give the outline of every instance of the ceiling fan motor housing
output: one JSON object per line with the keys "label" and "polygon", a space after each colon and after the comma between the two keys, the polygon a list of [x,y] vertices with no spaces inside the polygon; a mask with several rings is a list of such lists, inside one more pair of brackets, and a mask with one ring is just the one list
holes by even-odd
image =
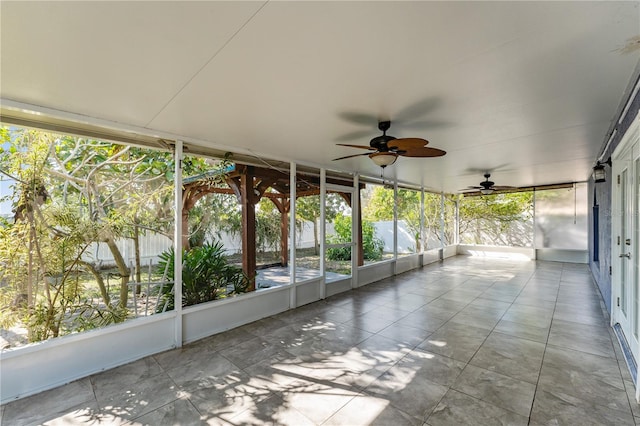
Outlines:
{"label": "ceiling fan motor housing", "polygon": [[388,135],[381,135],[371,139],[370,144],[371,147],[376,149],[381,152],[385,152],[389,151],[387,143],[396,139],[396,138],[392,136]]}
{"label": "ceiling fan motor housing", "polygon": [[391,122],[389,121],[379,121],[378,126],[379,130],[383,132],[383,133],[390,129]]}
{"label": "ceiling fan motor housing", "polygon": [[491,181],[489,181],[490,174],[488,173],[487,173],[483,175],[486,179],[486,181],[482,182],[480,182],[480,186],[481,186],[485,189],[489,189],[494,186],[495,183]]}

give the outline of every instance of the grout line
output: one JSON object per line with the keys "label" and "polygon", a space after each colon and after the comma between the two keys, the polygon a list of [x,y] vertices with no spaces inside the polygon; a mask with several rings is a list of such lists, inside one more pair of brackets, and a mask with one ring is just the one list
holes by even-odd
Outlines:
{"label": "grout line", "polygon": [[[429,414],[425,416],[424,421],[426,424],[426,420],[435,412],[435,410],[439,405],[450,390],[466,395],[469,397],[497,407],[506,411],[514,413],[517,415],[522,416],[522,415],[512,410],[503,408],[496,405],[492,403],[478,398],[474,396],[453,388],[453,386],[465,369],[470,365],[471,361],[476,355],[480,349],[485,343],[489,336],[494,332],[497,325],[502,319],[509,309],[514,305],[517,298],[522,292],[526,286],[526,283],[519,291],[514,299],[509,306],[504,312],[480,345],[479,344],[478,348],[465,364],[464,368],[461,371],[457,376],[453,382],[448,388],[444,395],[438,400],[433,409]],[[462,308],[458,313],[464,309],[468,306],[474,301],[478,299],[486,291],[495,285],[497,281],[493,281],[495,282],[474,299]],[[441,328],[451,320],[451,318],[443,324],[440,328]],[[532,273],[527,281],[528,282],[533,275]],[[503,303],[509,303],[508,301]],[[511,377],[509,376],[505,375],[506,377]],[[533,405],[533,399],[532,401],[532,407]],[[503,375],[502,373],[497,373]],[[468,280],[464,282],[468,282]],[[452,318],[456,316],[454,315]],[[534,395],[535,398],[535,392]]]}
{"label": "grout line", "polygon": [[558,301],[558,295],[560,291],[561,284],[562,274],[564,267],[564,262],[562,269],[560,272],[560,277],[558,288],[556,291],[556,299],[554,305],[553,311],[551,317],[551,322],[547,333],[547,337],[538,373],[538,377],[536,381],[535,388],[534,396],[532,402],[529,415],[529,420],[528,424],[531,424],[531,417],[538,393],[539,386],[541,374],[549,342],[550,333],[553,326],[555,312]]}

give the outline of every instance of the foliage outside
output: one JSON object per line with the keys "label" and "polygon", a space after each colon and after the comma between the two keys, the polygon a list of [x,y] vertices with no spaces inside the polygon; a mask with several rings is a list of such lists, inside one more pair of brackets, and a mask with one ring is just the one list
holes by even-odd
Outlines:
{"label": "foliage outside", "polygon": [[[173,239],[173,156],[169,153],[76,137],[55,135],[39,131],[2,128],[0,154],[0,175],[11,182],[13,218],[0,218],[0,326],[4,329],[20,324],[26,328],[31,342],[120,322],[133,317],[133,298],[139,293],[141,278],[140,238],[151,232]],[[384,243],[376,234],[375,221],[393,221],[396,206],[398,218],[406,223],[420,251],[420,240],[435,245],[454,241],[455,200],[459,201],[461,243],[518,246],[532,246],[532,192],[473,197],[446,196],[445,201],[444,233],[442,229],[442,195],[425,193],[424,234],[421,239],[420,191],[402,189],[395,191],[374,185],[372,191],[364,191],[362,231],[365,260],[376,261],[382,259]],[[183,304],[189,305],[246,291],[246,277],[237,266],[231,265],[224,247],[219,241],[222,234],[240,236],[242,231],[240,207],[235,195],[215,193],[202,197],[188,213],[189,251],[184,253]],[[281,215],[270,200],[263,198],[256,209],[256,243],[259,252],[279,255],[281,235]],[[339,194],[329,193],[326,199],[326,220],[333,223],[335,234],[326,240],[331,244],[351,242],[351,216],[344,214],[349,208]],[[159,265],[162,273],[155,274],[156,288],[161,289],[152,311],[171,309],[171,289],[173,253],[165,252]],[[318,248],[319,195],[297,199],[296,221],[311,221],[314,226],[314,251]],[[211,170],[216,162],[193,156],[185,158],[183,170],[186,176],[196,176]],[[114,263],[110,269],[91,256],[97,244],[108,248]],[[351,247],[327,249],[327,259],[345,262],[351,260]],[[135,247],[133,261],[126,258],[118,242],[132,240]]]}
{"label": "foliage outside", "polygon": [[[0,262],[3,266],[0,278],[0,326],[5,329],[19,324],[27,329],[29,343],[122,321],[131,316],[131,278],[136,279],[135,271],[140,271],[140,259],[137,255],[134,266],[128,264],[117,242],[124,239],[136,240],[149,231],[170,236],[172,231],[172,203],[173,161],[170,153],[131,147],[77,137],[55,135],[41,131],[3,128],[1,134],[0,173],[11,185],[12,195],[7,197],[12,204],[13,218],[4,218],[1,227]],[[115,272],[104,270],[100,263],[91,259],[91,248],[99,243],[106,245],[113,256]],[[117,277],[117,286],[109,285],[109,277]]]}
{"label": "foliage outside", "polygon": [[533,191],[523,192],[498,194],[472,197],[461,197],[459,203],[459,220],[460,238],[462,244],[494,245],[518,247],[531,247],[533,243]]}
{"label": "foliage outside", "polygon": [[[421,251],[420,235],[421,229],[421,210],[420,206],[421,200],[420,191],[405,189],[398,189],[397,194],[398,199],[394,200],[394,191],[375,184],[372,190],[363,197],[363,217],[371,222],[382,221],[392,221],[394,217],[394,205],[396,205],[398,220],[403,220],[415,241],[416,251]],[[442,245],[441,218],[441,194],[424,192],[424,220],[423,239],[426,245],[425,249],[438,248]],[[445,244],[453,239],[455,215],[445,215],[445,230],[444,234]]]}
{"label": "foliage outside", "polygon": [[[223,298],[246,292],[249,285],[249,280],[240,267],[228,263],[224,247],[219,241],[211,244],[207,243],[183,252],[182,273],[182,306],[188,306]],[[166,286],[161,293],[160,302],[157,306],[157,312],[174,309],[174,293],[172,287]],[[160,271],[167,271],[171,277],[174,273],[174,267],[175,253],[173,248],[160,255],[161,260],[158,265]]]}
{"label": "foliage outside", "polygon": [[[296,202],[296,221],[307,221],[313,223],[314,245],[314,250],[315,254],[319,254],[319,235],[320,205],[320,195],[314,195],[297,198]],[[340,210],[340,200],[336,197],[327,196],[325,204],[325,217],[326,221],[331,222],[336,218]]]}
{"label": "foliage outside", "polygon": [[[362,221],[362,231],[364,260],[381,260],[384,245],[383,241],[378,238],[374,235],[375,229],[372,223],[367,221]],[[348,243],[352,241],[352,232],[351,217],[342,215],[335,218],[334,222],[334,227],[336,234],[327,239],[329,244],[337,244]],[[327,257],[329,260],[342,261],[347,261],[351,260],[351,247],[336,247],[327,249]]]}

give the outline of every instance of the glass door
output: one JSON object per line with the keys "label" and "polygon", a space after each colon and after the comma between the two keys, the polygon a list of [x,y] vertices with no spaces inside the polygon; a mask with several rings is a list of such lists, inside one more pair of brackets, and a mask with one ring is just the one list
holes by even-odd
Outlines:
{"label": "glass door", "polygon": [[633,151],[635,155],[633,166],[634,170],[633,201],[634,209],[633,213],[632,227],[633,239],[631,248],[632,249],[629,268],[632,270],[631,275],[633,279],[630,286],[631,308],[631,324],[632,332],[630,342],[631,348],[635,358],[638,359],[639,349],[640,349],[639,340],[639,324],[640,290],[639,286],[640,280],[640,183],[640,157],[636,146]]}
{"label": "glass door", "polygon": [[638,311],[640,304],[638,285],[640,277],[640,258],[639,254],[640,222],[638,215],[640,211],[640,158],[636,145],[627,149],[624,154],[617,159],[614,165],[613,172],[614,203],[615,213],[613,223],[612,259],[613,273],[612,281],[614,294],[612,302],[613,322],[619,324],[633,354],[637,359],[639,346]]}
{"label": "glass door", "polygon": [[616,319],[620,324],[627,339],[630,335],[629,308],[632,278],[632,264],[631,260],[632,256],[631,247],[632,242],[631,233],[630,219],[633,215],[631,210],[633,197],[629,177],[630,172],[628,168],[623,168],[617,176],[619,190],[618,207],[620,214],[620,227],[616,242],[617,254],[617,268],[620,272],[619,277],[618,295],[616,301]]}

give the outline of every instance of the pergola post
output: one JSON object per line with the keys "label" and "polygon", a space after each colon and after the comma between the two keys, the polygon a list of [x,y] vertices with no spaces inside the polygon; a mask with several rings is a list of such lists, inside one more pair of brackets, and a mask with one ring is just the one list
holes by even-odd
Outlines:
{"label": "pergola post", "polygon": [[290,199],[283,200],[283,210],[280,211],[281,215],[281,239],[280,243],[281,249],[281,264],[284,268],[288,265],[289,255],[288,239],[289,233],[289,223],[288,214],[290,210],[290,201]]}
{"label": "pergola post", "polygon": [[288,265],[289,255],[289,247],[288,243],[289,229],[289,223],[288,214],[290,211],[291,204],[289,198],[279,199],[271,198],[271,200],[279,211],[281,219],[280,221],[281,231],[281,239],[280,243],[281,257],[281,266],[285,267]]}
{"label": "pergola post", "polygon": [[361,191],[360,185],[357,185],[356,192],[357,202],[355,203],[357,206],[357,254],[357,266],[364,266],[364,248],[363,243],[362,220],[362,216],[361,199],[360,195]]}
{"label": "pergola post", "polygon": [[248,291],[255,291],[256,262],[256,235],[255,212],[255,206],[256,202],[254,194],[254,172],[252,167],[246,167],[243,174],[240,177],[240,192],[243,230],[242,235],[242,269],[249,279],[249,284]]}
{"label": "pergola post", "polygon": [[[291,254],[290,250],[289,236],[296,223],[290,223],[289,217],[292,208],[290,184],[294,186],[296,197],[315,195],[321,192],[318,188],[327,176],[321,173],[321,177],[299,174],[294,171],[288,176],[279,171],[252,166],[235,164],[232,170],[213,174],[220,177],[219,182],[226,182],[229,188],[217,186],[218,181],[211,181],[208,174],[190,179],[184,185],[182,193],[183,209],[181,219],[182,228],[181,237],[183,248],[189,249],[188,213],[202,197],[210,193],[229,194],[235,195],[241,207],[242,217],[242,269],[249,279],[250,283],[247,291],[254,291],[257,261],[256,250],[256,219],[255,208],[262,197],[267,197],[274,203],[281,215],[281,239],[280,243],[281,255],[281,266],[286,267],[289,263]],[[357,263],[359,267],[364,264],[363,253],[363,242],[361,226],[358,226],[356,237],[358,246]],[[351,194],[339,193],[351,207],[355,207],[359,223],[361,223],[361,207],[358,201],[353,206]],[[350,186],[353,182],[328,177],[327,182],[335,185]],[[358,183],[357,197],[364,185]],[[305,183],[300,191],[296,182]]]}

